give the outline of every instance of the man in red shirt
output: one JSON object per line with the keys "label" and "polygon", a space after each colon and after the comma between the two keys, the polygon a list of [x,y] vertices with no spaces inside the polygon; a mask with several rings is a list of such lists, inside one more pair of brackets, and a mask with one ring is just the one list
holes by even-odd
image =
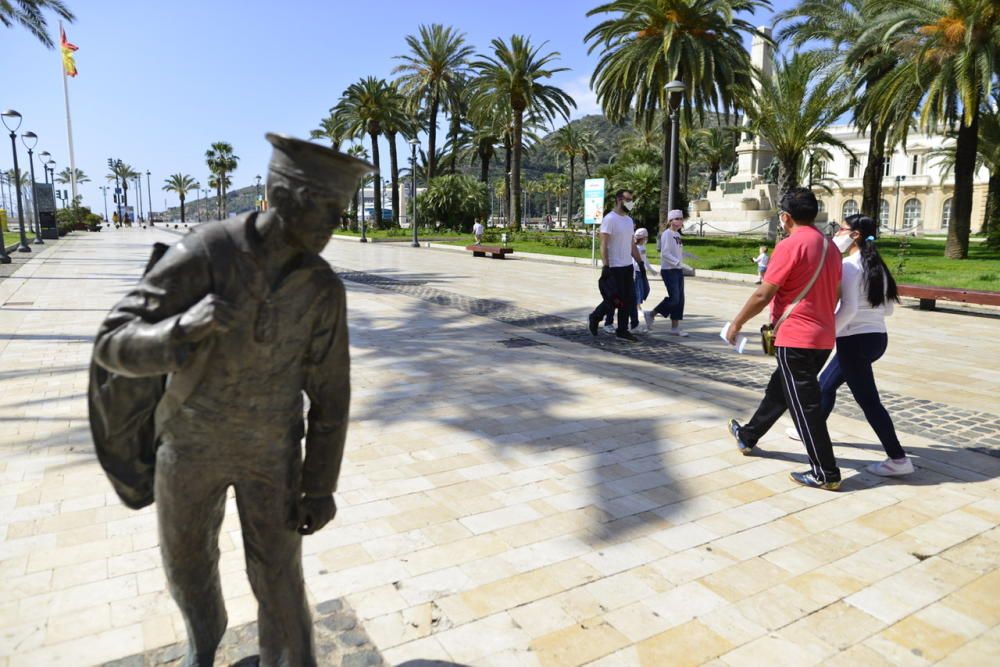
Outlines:
{"label": "man in red shirt", "polygon": [[[749,422],[742,426],[733,418],[728,425],[741,453],[747,455],[788,408],[808,453],[811,471],[790,473],[793,480],[806,486],[834,490],[839,488],[841,479],[820,402],[819,374],[835,344],[835,310],[841,273],[840,253],[814,225],[819,206],[812,192],[805,188],[793,188],[782,197],[779,204],[779,218],[789,236],[776,246],[761,286],[757,288],[731,323],[728,334],[729,342],[735,344],[737,334],[745,323],[771,304],[771,322],[776,323],[791,306],[790,314],[778,327],[775,342],[778,367],[771,378],[759,407]],[[794,303],[809,285],[815,275],[815,281],[798,303]]]}

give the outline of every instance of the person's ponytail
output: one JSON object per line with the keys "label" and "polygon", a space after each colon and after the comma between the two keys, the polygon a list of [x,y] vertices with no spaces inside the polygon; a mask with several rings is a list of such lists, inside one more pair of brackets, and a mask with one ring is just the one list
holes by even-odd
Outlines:
{"label": "person's ponytail", "polygon": [[859,236],[855,242],[859,249],[864,282],[866,287],[868,301],[874,308],[882,305],[889,299],[899,303],[898,289],[897,285],[888,267],[879,253],[876,244],[878,229],[874,220],[867,216],[856,215],[848,217],[846,221],[852,231],[858,232]]}

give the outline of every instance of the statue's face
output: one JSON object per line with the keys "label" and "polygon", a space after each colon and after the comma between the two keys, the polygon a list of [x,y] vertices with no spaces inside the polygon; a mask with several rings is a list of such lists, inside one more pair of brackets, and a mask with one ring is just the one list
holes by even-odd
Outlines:
{"label": "statue's face", "polygon": [[326,195],[300,190],[295,198],[294,210],[287,213],[283,211],[281,217],[285,224],[285,237],[290,244],[306,253],[319,254],[324,249],[341,217],[341,205],[339,199]]}

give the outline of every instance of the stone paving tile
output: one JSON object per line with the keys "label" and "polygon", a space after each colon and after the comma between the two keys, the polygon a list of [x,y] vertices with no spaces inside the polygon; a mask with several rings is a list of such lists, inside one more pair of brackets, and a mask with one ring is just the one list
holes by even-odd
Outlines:
{"label": "stone paving tile", "polygon": [[[645,355],[624,355],[594,344],[573,319],[543,315],[517,276],[518,266],[432,253],[393,272],[414,295],[390,285],[349,281],[354,386],[351,426],[335,525],[304,541],[304,564],[311,600],[343,600],[389,665],[427,659],[479,665],[626,665],[849,664],[990,664],[999,642],[1000,461],[930,429],[906,437],[919,469],[910,480],[886,481],[862,471],[881,451],[863,443],[840,449],[848,492],[834,495],[796,487],[786,476],[805,460],[799,445],[774,432],[762,441],[760,458],[732,452],[723,420],[752,407],[764,364],[694,345],[651,342]],[[142,654],[167,654],[185,635],[159,566],[155,514],[121,508],[92,458],[84,401],[90,338],[105,311],[141,270],[151,241],[174,234],[134,231],[69,237],[0,283],[0,303],[31,303],[0,309],[0,397],[0,480],[0,665],[93,665]],[[246,582],[237,514],[230,498],[220,546],[223,586],[233,627],[252,623],[257,609]],[[336,243],[334,261],[366,275],[394,250]],[[844,412],[831,418],[831,430],[845,443],[871,442],[866,425]],[[896,396],[932,401],[918,406],[987,414],[928,396],[903,383]],[[502,283],[525,307],[514,309],[487,286]],[[525,281],[566,280],[543,264]],[[479,292],[448,291],[465,285],[480,273]],[[971,331],[981,332],[992,323],[977,319]],[[733,372],[711,375],[721,361]],[[62,290],[69,277],[79,289]]]}

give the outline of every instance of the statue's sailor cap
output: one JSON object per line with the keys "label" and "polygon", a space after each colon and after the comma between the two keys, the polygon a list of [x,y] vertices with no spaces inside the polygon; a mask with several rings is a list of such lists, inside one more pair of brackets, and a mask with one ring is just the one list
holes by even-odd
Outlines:
{"label": "statue's sailor cap", "polygon": [[340,198],[346,204],[355,193],[363,177],[368,174],[378,172],[372,164],[318,144],[275,133],[267,133],[266,137],[273,147],[273,151],[269,166],[269,171],[329,195]]}

